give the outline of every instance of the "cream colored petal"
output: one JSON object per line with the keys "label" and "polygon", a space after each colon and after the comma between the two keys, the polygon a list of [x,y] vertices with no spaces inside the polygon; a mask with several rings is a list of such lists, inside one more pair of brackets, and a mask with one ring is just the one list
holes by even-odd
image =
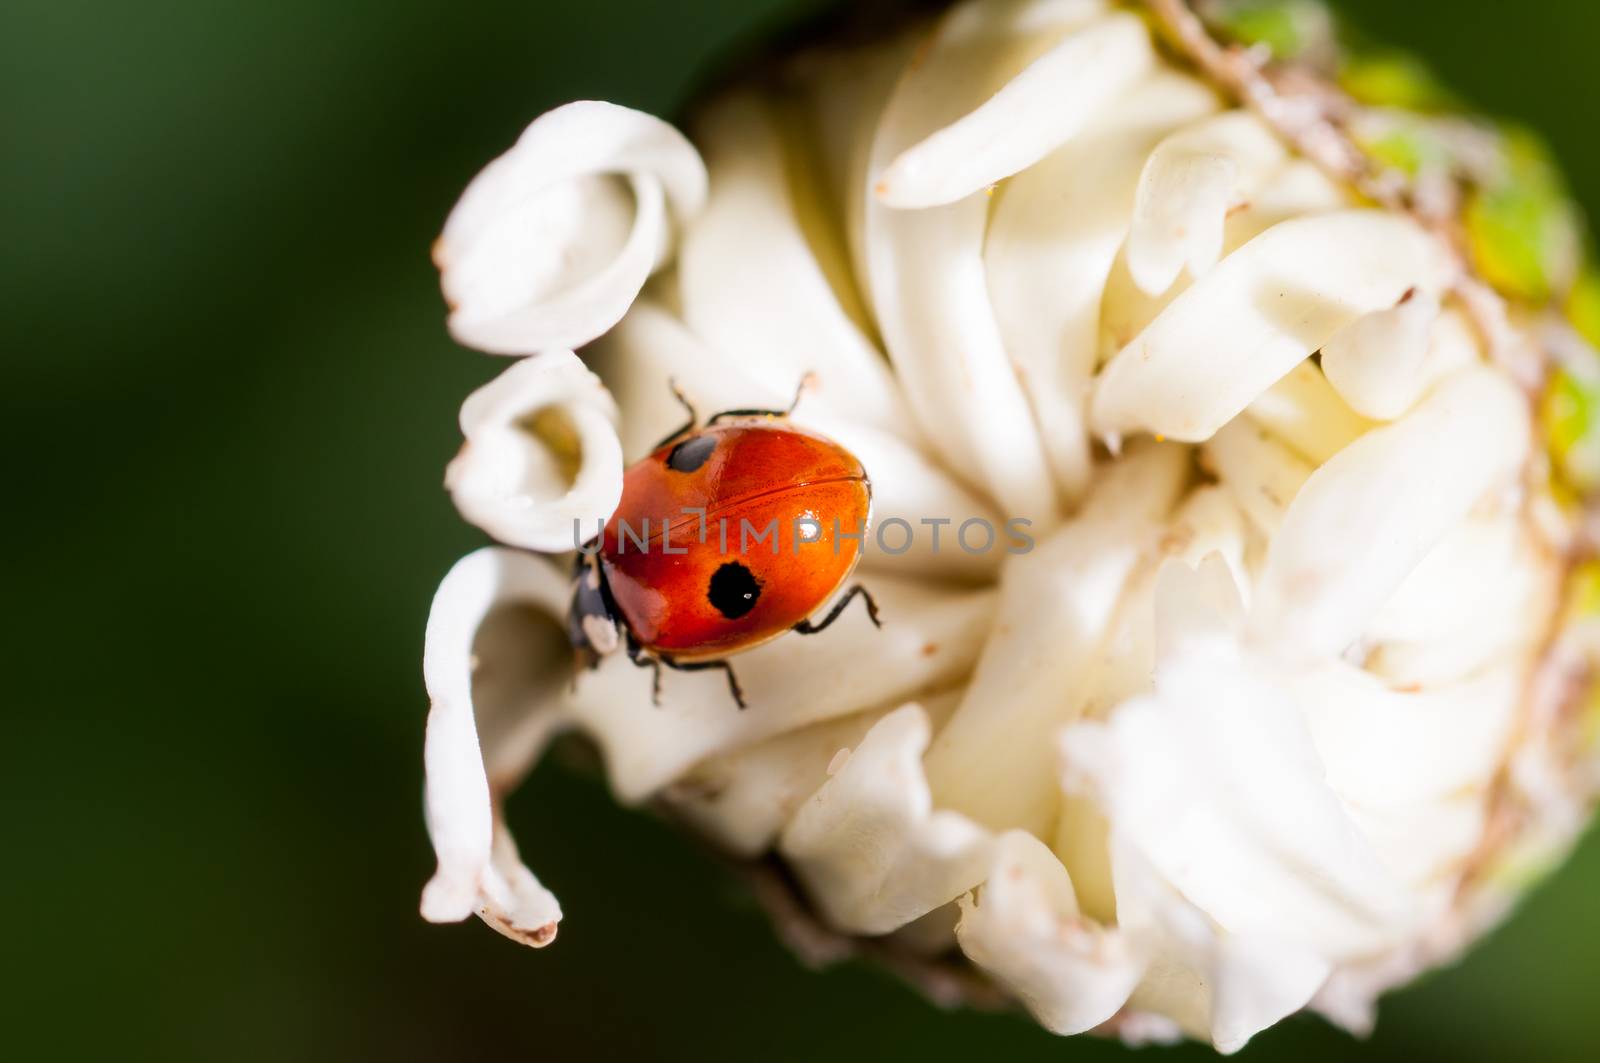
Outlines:
{"label": "cream colored petal", "polygon": [[[904,150],[883,170],[875,190],[879,200],[894,208],[917,209],[950,204],[1031,166],[1082,129],[1103,106],[1141,78],[1153,65],[1154,54],[1145,24],[1132,14],[1112,14],[1071,32],[1028,65],[979,106]],[[1020,4],[1032,21],[1045,9],[1069,10],[1075,20],[1079,9],[1099,8],[1100,4]],[[992,19],[991,11],[1008,6],[995,0],[982,0],[970,10]]]}
{"label": "cream colored petal", "polygon": [[1150,693],[1155,666],[1158,631],[1156,600],[1162,570],[1170,559],[1195,567],[1224,562],[1222,570],[1203,569],[1230,597],[1247,598],[1251,579],[1245,556],[1252,537],[1242,511],[1223,490],[1212,487],[1193,491],[1172,515],[1156,540],[1147,547],[1123,594],[1103,644],[1086,679],[1088,693],[1081,710],[1085,717],[1104,716],[1125,700]]}
{"label": "cream colored petal", "polygon": [[1493,623],[1509,597],[1503,587],[1507,582],[1526,583],[1528,570],[1539,566],[1530,554],[1516,513],[1475,514],[1455,527],[1421,560],[1378,611],[1363,632],[1370,641],[1416,642],[1455,633],[1463,623]]}
{"label": "cream colored petal", "polygon": [[1442,253],[1435,240],[1407,218],[1363,209],[1282,222],[1234,252],[1184,292],[1106,366],[1099,379],[1091,406],[1091,425],[1103,436],[1143,430],[1190,442],[1202,442],[1353,318],[1396,301],[1409,287],[1436,288],[1442,278]]}
{"label": "cream colored petal", "polygon": [[841,307],[801,229],[789,191],[782,145],[766,103],[753,94],[739,94],[720,100],[703,114],[695,127],[712,179],[707,207],[685,232],[679,260],[679,281],[685,321],[693,332],[775,392],[792,394],[796,381],[810,373],[814,380],[806,395],[807,406],[886,431],[916,434],[883,355],[865,338]]}
{"label": "cream colored petal", "polygon": [[[1365,663],[1367,668],[1397,686],[1448,683],[1471,675],[1483,668],[1511,658],[1527,659],[1542,647],[1548,633],[1543,623],[1529,623],[1529,618],[1550,617],[1561,599],[1563,567],[1558,559],[1524,533],[1519,535],[1513,554],[1500,567],[1473,570],[1461,578],[1474,584],[1478,593],[1455,614],[1437,617],[1437,623],[1429,630],[1376,642]],[[1415,589],[1407,585],[1430,564],[1424,561],[1402,587],[1408,598]],[[1467,599],[1458,584],[1446,601]],[[1365,641],[1375,641],[1378,624],[1375,620]]]}
{"label": "cream colored petal", "polygon": [[790,634],[730,659],[750,708],[739,711],[720,672],[663,672],[661,704],[651,706],[649,669],[637,668],[619,654],[580,677],[574,697],[574,720],[600,743],[613,789],[623,801],[636,801],[648,797],[708,756],[740,748],[814,723],[899,704],[924,692],[946,689],[969,673],[993,614],[993,591],[954,588],[875,573],[861,578],[879,603],[883,627],[874,628],[860,605],[852,605],[824,632],[810,636]]}
{"label": "cream colored petal", "polygon": [[1528,406],[1516,386],[1499,373],[1477,368],[1450,378],[1405,418],[1366,434],[1313,473],[1294,501],[1271,546],[1256,605],[1256,630],[1279,643],[1329,655],[1343,651],[1425,555],[1484,497],[1509,486],[1520,468],[1529,444]]}
{"label": "cream colored petal", "polygon": [[1355,802],[1346,803],[1354,820],[1387,866],[1416,891],[1443,889],[1453,894],[1457,877],[1483,841],[1490,803],[1486,789],[1479,788],[1413,803],[1391,803],[1368,807]]}
{"label": "cream colored petal", "polygon": [[[515,845],[495,811],[491,780],[519,778],[538,750],[535,742],[514,742],[516,754],[480,741],[480,725],[489,740],[525,733],[538,716],[557,717],[570,666],[556,666],[553,652],[567,650],[561,628],[552,621],[565,613],[569,582],[549,563],[524,553],[487,547],[461,559],[440,584],[430,614],[424,648],[424,676],[431,701],[424,751],[426,773],[425,806],[428,828],[438,860],[438,869],[422,893],[422,915],[431,921],[459,921],[475,911],[499,931],[526,943],[540,946],[552,940],[562,913],[556,900],[521,863]],[[531,688],[522,690],[507,682],[505,671],[521,669],[523,661],[480,659],[482,631],[498,609],[525,608],[550,619],[542,641],[521,647],[544,665]]]}
{"label": "cream colored petal", "polygon": [[1302,362],[1252,402],[1244,412],[1250,421],[1268,430],[1314,466],[1323,463],[1370,428],[1372,424],[1346,405],[1316,364],[1308,360]]}
{"label": "cream colored petal", "polygon": [[535,550],[564,553],[591,537],[616,508],[622,492],[623,458],[616,430],[617,408],[602,384],[571,351],[550,351],[516,363],[467,398],[460,411],[460,424],[466,442],[446,470],[445,483],[461,515],[502,542]]}
{"label": "cream colored petal", "polygon": [[1142,290],[1156,296],[1167,290],[1186,266],[1192,276],[1200,276],[1221,257],[1225,217],[1234,199],[1234,189],[1238,181],[1238,164],[1229,156],[1197,152],[1158,152],[1145,167],[1128,242],[1128,262],[1132,277]]}
{"label": "cream colored petal", "polygon": [[1429,292],[1403,297],[1399,305],[1370,313],[1344,327],[1327,342],[1322,351],[1322,367],[1345,400],[1366,416],[1380,420],[1390,420],[1405,412],[1419,397],[1428,380],[1421,374],[1429,349],[1429,335],[1440,310],[1438,298]]}
{"label": "cream colored petal", "polygon": [[[912,211],[895,210],[875,200],[867,205],[865,219],[868,274],[879,326],[903,388],[920,425],[945,463],[970,485],[984,488],[1007,515],[1027,517],[1042,531],[1055,523],[1055,490],[1038,429],[1001,336],[988,296],[982,254],[989,202],[980,193],[943,207]],[[871,156],[874,169],[981,102],[985,85],[1017,62],[1016,51],[1029,47],[1030,34],[1004,21],[992,21],[988,0],[977,0],[952,10],[897,84],[878,127]],[[1029,5],[1012,5],[1007,10],[1027,10]]]}
{"label": "cream colored petal", "polygon": [[[1323,766],[1290,691],[1264,660],[1241,648],[1234,633],[1240,608],[1226,565],[1215,559],[1194,570],[1175,560],[1165,565],[1157,592],[1158,662],[1154,695],[1122,703],[1104,723],[1081,722],[1062,733],[1068,789],[1092,795],[1110,823],[1112,846],[1129,845],[1186,899],[1227,933],[1260,942],[1282,941],[1333,959],[1391,946],[1412,929],[1408,896],[1377,859],[1323,778]],[[1123,908],[1121,881],[1117,882],[1119,919]]]}
{"label": "cream colored petal", "polygon": [[1148,959],[1147,971],[1128,1002],[1134,1013],[1163,1016],[1190,1036],[1208,1040],[1222,1053],[1236,1052],[1255,1034],[1305,1006],[1334,969],[1328,960],[1303,943],[1250,931],[1238,932],[1220,926],[1181,894],[1136,847],[1120,839],[1113,846],[1119,910],[1119,928]]}
{"label": "cream colored petal", "polygon": [[[905,521],[913,530],[910,547],[901,554],[869,548],[863,560],[863,570],[931,575],[967,582],[990,578],[1006,555],[1005,521],[987,502],[963,486],[902,435],[866,425],[813,402],[808,389],[795,412],[794,422],[833,438],[855,454],[867,470],[873,486],[872,520],[877,529],[893,518]],[[672,393],[671,382],[676,382],[704,416],[731,408],[784,408],[792,401],[794,384],[780,393],[746,374],[744,364],[699,341],[674,316],[650,300],[642,299],[618,326],[591,349],[590,362],[611,386],[625,414],[622,426],[624,452],[634,461],[687,421],[685,412]],[[953,538],[962,523],[972,519],[985,521],[997,530],[997,547],[986,551],[963,551]],[[935,550],[935,528],[922,521],[949,521]],[[888,542],[890,551],[900,547],[898,532]],[[979,528],[971,534],[976,546]]]}
{"label": "cream colored petal", "polygon": [[1068,500],[1082,496],[1091,476],[1091,456],[1085,416],[1090,381],[1097,358],[1100,305],[1107,274],[1126,233],[1138,174],[1150,147],[1174,127],[1216,108],[1215,93],[1193,78],[1165,72],[1153,76],[1108,106],[1084,133],[1009,180],[995,202],[985,243],[984,258],[988,287],[1007,350],[1019,368],[1059,487]]}
{"label": "cream colored petal", "polygon": [[1324,765],[1329,785],[1347,799],[1368,806],[1401,804],[1441,798],[1458,791],[1486,786],[1501,762],[1521,708],[1521,693],[1528,679],[1522,668],[1502,665],[1464,682],[1412,692],[1395,691],[1370,673],[1334,659],[1297,673],[1292,685]]}
{"label": "cream colored petal", "polygon": [[[738,856],[755,857],[769,849],[793,814],[828,779],[837,759],[855,746],[886,712],[868,712],[814,724],[701,762],[662,793],[675,810],[705,834]],[[959,695],[955,690],[920,699],[935,729],[951,714]]]}
{"label": "cream colored petal", "polygon": [[644,113],[598,101],[580,101],[552,110],[533,122],[511,150],[493,162],[471,182],[451,214],[434,249],[444,294],[451,306],[450,331],[462,343],[494,353],[521,354],[582,345],[609,329],[623,315],[670,243],[672,220],[692,217],[705,199],[706,172],[695,149],[672,126]]}
{"label": "cream colored petal", "polygon": [[1218,478],[1221,485],[1262,534],[1270,537],[1277,532],[1292,501],[1313,471],[1313,466],[1272,434],[1248,418],[1240,417],[1229,422],[1201,447],[1201,465]]}
{"label": "cream colored petal", "polygon": [[795,74],[802,87],[821,164],[822,175],[842,222],[855,285],[866,304],[865,311],[874,322],[865,232],[865,213],[871,197],[871,155],[880,115],[928,26],[918,23],[874,46],[812,54],[797,62]]}
{"label": "cream colored petal", "polygon": [[1232,111],[1174,132],[1152,151],[1140,175],[1128,241],[1127,260],[1132,279],[1147,294],[1157,297],[1168,289],[1187,265],[1191,277],[1199,277],[1218,261],[1223,250],[1225,221],[1231,209],[1246,198],[1287,156],[1281,141],[1261,121],[1248,111]]}
{"label": "cream colored petal", "polygon": [[1265,177],[1258,186],[1247,191],[1242,202],[1235,205],[1226,221],[1224,233],[1224,254],[1230,253],[1281,222],[1303,216],[1331,212],[1357,205],[1347,187],[1328,177],[1316,164],[1301,158],[1291,158],[1279,168]]}
{"label": "cream colored petal", "polygon": [[993,864],[975,898],[962,897],[957,939],[965,955],[1020,999],[1045,1028],[1062,1035],[1084,1032],[1108,1020],[1122,1007],[1142,974],[1145,965],[1122,934],[1093,924],[1080,915],[1071,878],[1053,853],[1034,836],[1024,831],[1008,831],[996,840]]}
{"label": "cream colored petal", "polygon": [[984,830],[958,814],[935,808],[922,772],[921,755],[929,739],[930,725],[921,707],[911,703],[887,715],[873,727],[827,781],[802,807],[781,835],[778,848],[830,922],[842,930],[868,934],[885,934],[960,896],[979,882],[989,864],[992,839]]}
{"label": "cream colored petal", "polygon": [[1178,447],[1151,445],[1129,455],[1112,466],[1082,512],[1030,552],[1010,559],[1002,575],[998,618],[959,710],[928,752],[928,776],[941,806],[956,809],[995,830],[1019,827],[1041,835],[1050,827],[1059,797],[1056,757],[1049,737],[1080,710],[1090,666],[1101,645],[1131,570],[1157,535],[1188,470],[1187,455]]}

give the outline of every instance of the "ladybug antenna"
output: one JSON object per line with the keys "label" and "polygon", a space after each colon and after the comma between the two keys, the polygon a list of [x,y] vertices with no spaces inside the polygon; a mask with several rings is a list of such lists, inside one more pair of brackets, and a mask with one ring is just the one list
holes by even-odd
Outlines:
{"label": "ladybug antenna", "polygon": [[678,384],[675,378],[669,377],[667,383],[674,397],[687,413],[689,418],[688,428],[693,428],[698,422],[698,414],[695,407]]}
{"label": "ladybug antenna", "polygon": [[793,398],[789,406],[784,412],[784,416],[792,415],[806,392],[817,384],[817,374],[812,371],[808,371],[801,376]]}
{"label": "ladybug antenna", "polygon": [[671,432],[651,449],[659,449],[682,436],[686,435],[695,430],[699,423],[699,419],[696,409],[678,385],[675,378],[669,377],[667,384],[673,395],[685,410],[688,416],[688,422]]}
{"label": "ladybug antenna", "polygon": [[816,373],[808,372],[802,376],[794,396],[788,407],[784,409],[760,408],[739,408],[720,411],[709,418],[707,425],[714,425],[724,419],[747,417],[786,418],[793,413],[805,392],[816,383]]}

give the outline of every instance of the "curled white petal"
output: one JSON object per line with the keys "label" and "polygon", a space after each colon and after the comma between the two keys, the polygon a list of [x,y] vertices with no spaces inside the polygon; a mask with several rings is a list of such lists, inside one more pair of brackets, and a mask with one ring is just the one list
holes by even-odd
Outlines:
{"label": "curled white petal", "polygon": [[1404,298],[1396,307],[1370,313],[1349,324],[1326,343],[1322,352],[1322,367],[1329,380],[1349,404],[1367,417],[1386,421],[1400,415],[1414,403],[1427,382],[1421,371],[1429,350],[1429,335],[1440,310],[1438,297],[1426,292]]}
{"label": "curled white petal", "polygon": [[1256,1033],[1305,1006],[1325,982],[1334,966],[1314,949],[1302,943],[1251,930],[1241,932],[1221,927],[1168,881],[1134,844],[1118,837],[1113,846],[1119,929],[1147,959],[1146,973],[1129,1000],[1132,1013],[1157,1016],[1191,1036],[1210,1040],[1220,1052],[1236,1052]]}
{"label": "curled white petal", "polygon": [[[1079,131],[1103,105],[1142,77],[1155,60],[1146,26],[1132,14],[1112,14],[1073,31],[1036,58],[979,106],[901,151],[883,171],[875,188],[877,197],[892,208],[917,209],[949,204],[1028,167]],[[1010,3],[981,0],[953,13],[952,24],[968,18],[981,23],[984,33],[993,33],[997,13],[1009,8],[1034,25],[1046,14],[1067,13],[1070,24],[1101,5],[1093,3]],[[965,86],[951,85],[947,90],[961,91]]]}
{"label": "curled white petal", "polygon": [[1229,156],[1197,152],[1154,155],[1141,180],[1140,193],[1128,239],[1128,263],[1135,282],[1146,292],[1155,296],[1167,290],[1186,266],[1193,277],[1201,275],[1221,257],[1225,217],[1233,199],[1238,167]]}
{"label": "curled white petal", "polygon": [[[695,126],[712,174],[707,207],[686,231],[679,257],[679,279],[685,323],[703,340],[739,364],[749,376],[779,393],[792,393],[799,378],[811,376],[806,404],[882,430],[914,434],[885,359],[844,311],[813,246],[808,245],[784,172],[783,146],[766,103],[751,93],[720,100]],[[759,268],[751,259],[759,249]]]}
{"label": "curled white petal", "polygon": [[1257,940],[1290,942],[1332,960],[1393,945],[1408,930],[1412,914],[1406,894],[1377,859],[1323,778],[1323,766],[1290,692],[1267,665],[1239,644],[1236,632],[1241,609],[1226,566],[1214,560],[1193,571],[1180,562],[1167,562],[1157,594],[1158,660],[1154,694],[1122,703],[1104,723],[1083,722],[1067,728],[1062,738],[1069,788],[1092,795],[1110,823],[1112,844],[1133,847],[1160,875],[1223,931]]}
{"label": "curled white petal", "polygon": [[1072,880],[1058,858],[1031,833],[1010,830],[996,839],[993,864],[975,898],[962,898],[957,938],[966,956],[1015,994],[1044,1027],[1060,1035],[1086,1031],[1110,1019],[1125,1003],[1143,973],[1145,964],[1125,936],[1090,923],[1079,911]]}
{"label": "curled white petal", "polygon": [[1403,419],[1367,433],[1314,472],[1296,496],[1270,549],[1259,591],[1255,620],[1259,632],[1281,644],[1329,654],[1341,652],[1430,550],[1489,493],[1507,486],[1521,467],[1529,445],[1528,410],[1523,396],[1505,376],[1488,369],[1473,369],[1450,378]]}
{"label": "curled white petal", "polygon": [[1166,71],[1153,76],[1114,102],[1080,135],[1009,180],[996,201],[985,242],[984,257],[988,287],[1006,347],[1022,373],[1058,486],[1069,499],[1083,495],[1092,473],[1086,410],[1092,374],[1097,359],[1102,289],[1128,228],[1136,182],[1146,154],[1162,135],[1218,106],[1213,91],[1191,78]]}
{"label": "curled white petal", "polygon": [[991,590],[941,586],[930,581],[876,574],[861,579],[878,601],[884,627],[876,629],[858,605],[846,610],[825,632],[809,637],[785,637],[738,655],[732,662],[751,708],[742,712],[735,706],[721,673],[664,673],[660,705],[651,706],[651,672],[635,667],[619,654],[578,679],[573,718],[601,744],[611,785],[621,799],[634,802],[653,794],[710,754],[743,747],[816,722],[897,706],[924,691],[948,688],[968,674],[993,615],[994,594]]}
{"label": "curled white petal", "polygon": [[[895,210],[874,199],[866,207],[864,226],[869,286],[882,335],[909,403],[924,433],[945,462],[970,485],[983,487],[1009,515],[1027,517],[1042,529],[1056,521],[1056,493],[1040,433],[999,329],[987,290],[982,251],[988,216],[988,199],[976,194],[944,206],[914,211]],[[871,152],[872,165],[880,167],[902,151],[978,104],[989,75],[1028,39],[1023,27],[988,23],[986,0],[978,0],[948,12],[932,39],[905,71],[882,114]]]}
{"label": "curled white petal", "polygon": [[1175,500],[1188,467],[1182,448],[1150,446],[1114,465],[1083,511],[1029,553],[1013,558],[1002,573],[999,613],[1003,621],[988,635],[975,675],[955,716],[941,732],[928,756],[928,775],[942,806],[957,809],[995,830],[1019,827],[1042,834],[1052,819],[1059,796],[1056,759],[1048,737],[1080,711],[1092,660],[1102,651],[1103,640],[1129,575]]}
{"label": "curled white petal", "polygon": [[[867,712],[815,724],[703,760],[662,794],[679,813],[731,852],[753,858],[773,846],[779,834],[801,805],[826,782],[841,756],[857,745],[886,712]],[[922,698],[921,702],[935,728],[946,719],[955,706],[957,691]]]}
{"label": "curled white petal", "polygon": [[1236,418],[1221,428],[1201,447],[1202,465],[1215,475],[1240,508],[1263,535],[1270,536],[1277,532],[1292,501],[1315,468],[1270,432],[1247,418]]}
{"label": "curled white petal", "polygon": [[923,708],[912,703],[894,711],[877,722],[828,781],[803,806],[783,832],[777,848],[791,864],[807,890],[834,925],[851,932],[873,934],[889,932],[967,892],[981,880],[989,862],[992,839],[983,829],[957,813],[934,809],[920,761],[931,731]]}
{"label": "curled white petal", "polygon": [[[537,750],[534,743],[518,742],[514,759],[480,744],[480,728],[491,723],[479,715],[488,712],[478,672],[505,662],[482,662],[478,656],[480,629],[497,608],[521,605],[553,619],[565,613],[568,583],[552,565],[523,553],[487,547],[460,560],[440,584],[429,618],[424,651],[424,675],[431,702],[424,749],[426,773],[425,808],[439,867],[422,894],[421,914],[431,921],[459,921],[475,911],[502,934],[540,946],[552,940],[562,913],[556,900],[521,863],[515,846],[495,810],[494,791],[519,775]],[[546,669],[543,683],[513,704],[501,705],[493,725],[503,736],[524,731],[534,715],[552,715],[566,680],[565,669]],[[558,651],[566,653],[561,627],[551,623]],[[542,665],[551,665],[532,645],[520,647]],[[493,772],[485,761],[499,761]]]}
{"label": "curled white petal", "polygon": [[1442,250],[1431,236],[1407,218],[1378,211],[1343,211],[1280,223],[1231,254],[1178,297],[1106,366],[1097,383],[1091,409],[1091,425],[1102,435],[1144,430],[1187,442],[1202,442],[1352,319],[1374,309],[1392,305],[1410,288],[1437,288],[1443,276]]}
{"label": "curled white petal", "polygon": [[[1365,666],[1396,686],[1455,682],[1505,659],[1537,652],[1546,636],[1544,626],[1527,622],[1529,617],[1550,616],[1562,596],[1560,570],[1552,565],[1545,546],[1523,528],[1510,529],[1503,549],[1481,543],[1479,549],[1455,550],[1448,538],[1418,566],[1369,624],[1363,640],[1373,644]],[[1448,590],[1438,598],[1439,609],[1422,609],[1416,602],[1418,595],[1448,579]],[[1443,612],[1453,603],[1461,607],[1452,613]],[[1494,562],[1478,568],[1477,561]]]}
{"label": "curled white petal", "polygon": [[1302,457],[1315,465],[1327,460],[1366,431],[1372,424],[1347,406],[1316,365],[1309,360],[1301,363],[1251,403],[1245,412],[1250,421],[1269,430]]}
{"label": "curled white petal", "polygon": [[582,345],[609,329],[625,312],[670,244],[672,220],[690,218],[705,200],[706,174],[696,150],[673,127],[650,115],[599,101],[580,101],[552,110],[534,121],[508,152],[491,163],[471,182],[451,214],[434,249],[444,294],[451,306],[450,331],[461,343],[498,354],[521,354]]}
{"label": "curled white petal", "polygon": [[591,536],[617,507],[622,491],[623,459],[615,426],[617,407],[599,379],[570,351],[551,351],[517,362],[467,398],[460,411],[460,425],[466,441],[446,471],[446,484],[461,515],[504,543],[549,552],[565,552]]}
{"label": "curled white petal", "polygon": [[1334,790],[1366,806],[1423,801],[1487,784],[1500,763],[1520,708],[1520,692],[1527,679],[1520,667],[1502,666],[1463,682],[1410,692],[1394,691],[1376,677],[1343,661],[1331,660],[1297,674],[1293,685]]}
{"label": "curled white petal", "polygon": [[1250,112],[1232,111],[1172,134],[1153,150],[1140,175],[1127,249],[1128,265],[1135,284],[1154,297],[1169,289],[1186,265],[1192,277],[1200,276],[1221,258],[1226,218],[1233,206],[1287,156],[1281,141]]}

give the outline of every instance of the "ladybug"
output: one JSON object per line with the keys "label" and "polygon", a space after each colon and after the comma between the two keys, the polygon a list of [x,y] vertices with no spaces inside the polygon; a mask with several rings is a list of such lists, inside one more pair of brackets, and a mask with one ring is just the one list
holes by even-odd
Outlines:
{"label": "ladybug", "polygon": [[769,641],[791,630],[810,635],[825,629],[859,596],[875,626],[881,626],[875,601],[861,584],[853,585],[817,623],[810,619],[845,583],[858,563],[870,514],[871,486],[861,462],[839,444],[788,421],[791,410],[737,409],[715,414],[702,426],[691,403],[674,387],[674,393],[689,413],[689,421],[626,471],[620,504],[598,535],[579,549],[567,631],[582,666],[596,667],[602,657],[622,647],[637,666],[653,668],[653,697],[659,698],[662,666],[681,671],[722,670],[737,706],[745,708],[744,695],[727,657]]}

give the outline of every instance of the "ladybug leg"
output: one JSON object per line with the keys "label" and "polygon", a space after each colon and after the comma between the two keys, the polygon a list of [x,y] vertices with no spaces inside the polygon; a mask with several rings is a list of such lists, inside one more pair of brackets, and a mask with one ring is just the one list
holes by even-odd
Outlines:
{"label": "ladybug leg", "polygon": [[747,708],[741,686],[730,664],[725,660],[720,659],[689,662],[680,662],[668,656],[661,656],[659,662],[674,670],[688,672],[712,670],[720,670],[724,672],[732,695],[740,710]]}
{"label": "ladybug leg", "polygon": [[674,396],[687,413],[689,421],[668,435],[652,448],[652,451],[659,449],[672,441],[693,431],[699,423],[698,415],[694,406],[677,384],[675,380],[669,379],[668,384]]}
{"label": "ladybug leg", "polygon": [[801,621],[792,629],[802,634],[815,634],[824,630],[836,620],[853,599],[859,596],[863,599],[869,618],[875,627],[882,627],[876,602],[864,586],[857,583],[839,600],[820,622],[814,624],[808,619]]}
{"label": "ladybug leg", "polygon": [[814,382],[814,375],[809,372],[802,376],[790,405],[782,410],[749,408],[726,410],[716,413],[708,420],[707,425],[714,424],[721,419],[737,417],[760,416],[783,418],[790,416],[798,405],[804,393]]}
{"label": "ladybug leg", "polygon": [[661,661],[655,657],[645,653],[630,634],[626,643],[626,652],[629,660],[637,667],[651,669],[653,673],[652,680],[652,705],[659,705],[661,686]]}

